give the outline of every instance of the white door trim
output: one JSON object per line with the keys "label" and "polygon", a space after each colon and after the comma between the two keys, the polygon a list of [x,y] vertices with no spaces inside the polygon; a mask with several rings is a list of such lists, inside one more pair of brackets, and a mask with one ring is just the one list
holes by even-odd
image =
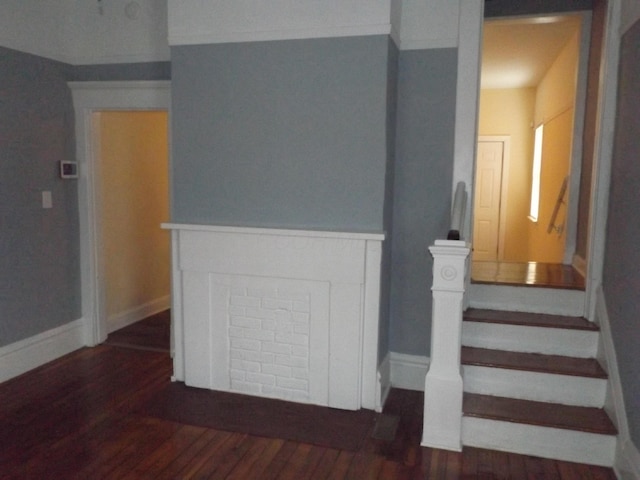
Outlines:
{"label": "white door trim", "polygon": [[76,155],[79,173],[78,184],[78,200],[80,235],[80,249],[82,316],[84,320],[84,343],[90,347],[105,341],[107,334],[106,309],[104,293],[104,281],[102,261],[100,257],[100,219],[98,214],[100,210],[99,179],[100,174],[96,158],[98,138],[94,134],[92,113],[107,110],[163,110],[170,111],[170,81],[115,81],[113,82],[68,82],[72,93],[75,113]]}
{"label": "white door trim", "polygon": [[[602,280],[602,276],[606,238],[606,226],[612,153],[614,136],[618,69],[620,42],[619,32],[621,20],[621,0],[609,0],[604,38],[603,55],[600,78],[597,135],[595,149],[595,154],[588,252],[588,264],[585,312],[586,318],[593,319],[595,310],[596,291]],[[477,120],[477,111],[481,54],[481,36],[483,20],[483,3],[472,0],[461,0],[458,63],[458,73],[453,180],[453,186],[459,181],[463,181],[472,186],[473,182],[475,155],[470,155],[470,151],[475,151],[477,140],[475,133],[475,127]]]}

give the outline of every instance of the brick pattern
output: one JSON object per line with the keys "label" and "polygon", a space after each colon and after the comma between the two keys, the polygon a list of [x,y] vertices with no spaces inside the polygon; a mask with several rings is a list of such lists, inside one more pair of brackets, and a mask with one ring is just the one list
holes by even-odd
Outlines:
{"label": "brick pattern", "polygon": [[310,301],[310,294],[303,292],[292,292],[277,288],[232,288],[228,309],[229,316],[230,368],[231,390],[239,392],[288,400],[305,402],[309,401]]}

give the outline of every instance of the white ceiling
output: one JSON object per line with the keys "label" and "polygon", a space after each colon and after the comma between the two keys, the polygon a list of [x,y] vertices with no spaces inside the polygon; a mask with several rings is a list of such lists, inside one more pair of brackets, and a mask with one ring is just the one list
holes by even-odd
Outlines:
{"label": "white ceiling", "polygon": [[527,17],[484,21],[483,52],[481,84],[482,88],[516,88],[537,86],[541,79],[572,35],[581,28],[581,15],[567,15],[563,16]]}

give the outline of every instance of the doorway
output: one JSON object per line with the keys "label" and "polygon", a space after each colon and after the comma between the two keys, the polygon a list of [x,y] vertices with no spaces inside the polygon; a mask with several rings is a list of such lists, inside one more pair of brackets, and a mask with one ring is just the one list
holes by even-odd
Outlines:
{"label": "doorway", "polygon": [[93,113],[93,120],[96,149],[100,210],[97,216],[99,227],[99,255],[103,266],[105,307],[108,334],[152,315],[170,309],[170,234],[159,226],[169,220],[168,177],[168,113],[161,110],[131,111],[101,111]]}
{"label": "doorway", "polygon": [[[582,111],[578,106],[586,78],[580,62],[584,62],[588,37],[582,34],[589,27],[582,14],[508,18],[485,20],[484,25],[479,119],[478,128],[479,133],[474,190],[474,262],[543,263],[555,264],[570,263],[575,245],[572,236],[577,214],[568,196],[577,196],[578,185],[571,183],[561,203],[557,203],[559,191],[566,177],[578,180],[580,171],[580,149],[574,139],[577,131],[581,135],[582,120],[576,112]],[[542,170],[534,170],[535,129],[543,124],[547,132],[542,157]],[[508,157],[499,151],[501,144],[486,142],[486,138],[498,136],[508,139],[510,145]],[[532,204],[539,202],[540,210],[533,213]],[[502,162],[490,159],[502,154]]]}
{"label": "doorway", "polygon": [[508,186],[508,168],[510,156],[510,138],[505,136],[481,136],[478,140],[478,145],[475,171],[473,244],[475,261],[489,261],[496,262],[504,259],[504,245],[506,214],[507,192],[501,191]]}
{"label": "doorway", "polygon": [[80,174],[78,181],[78,197],[81,253],[80,259],[81,269],[81,280],[82,311],[84,327],[84,345],[94,346],[106,340],[108,327],[107,323],[103,265],[100,259],[99,213],[101,199],[99,193],[99,167],[96,157],[96,152],[99,147],[93,134],[94,128],[94,113],[102,111],[162,110],[170,113],[170,81],[108,81],[106,82],[69,82],[73,98],[76,123],[76,152]]}

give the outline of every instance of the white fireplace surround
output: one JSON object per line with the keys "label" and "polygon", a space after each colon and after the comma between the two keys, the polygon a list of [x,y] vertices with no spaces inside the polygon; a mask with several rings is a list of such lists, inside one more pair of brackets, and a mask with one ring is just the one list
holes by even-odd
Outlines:
{"label": "white fireplace surround", "polygon": [[166,224],[162,226],[172,231],[172,266],[174,379],[195,387],[235,392],[352,410],[363,408],[381,410],[382,393],[378,371],[378,343],[381,251],[385,234],[213,226],[182,224]]}

